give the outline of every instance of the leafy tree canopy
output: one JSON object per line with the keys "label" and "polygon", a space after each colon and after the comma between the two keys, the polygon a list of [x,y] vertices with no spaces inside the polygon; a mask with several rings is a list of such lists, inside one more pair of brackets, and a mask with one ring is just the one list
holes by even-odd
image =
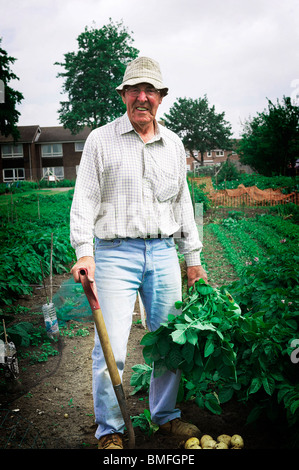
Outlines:
{"label": "leafy tree canopy", "polygon": [[238,152],[242,163],[249,165],[257,171],[265,176],[280,175],[286,175],[288,170],[294,167],[296,161],[299,157],[299,107],[291,103],[291,98],[284,96],[281,104],[278,99],[275,105],[268,99],[268,108],[244,124],[242,138],[239,144]]}
{"label": "leafy tree canopy", "polygon": [[[5,50],[0,47],[0,69],[1,91],[3,93],[0,97],[0,133],[5,136],[12,135],[16,141],[19,136],[19,132],[17,128],[17,123],[19,119],[20,112],[16,110],[16,105],[20,103],[24,98],[22,94],[9,86],[9,81],[20,79],[11,71],[10,65],[14,63],[16,59],[9,56]],[[0,45],[3,39],[0,38]]]}
{"label": "leafy tree canopy", "polygon": [[[203,156],[205,152],[215,149],[223,149],[230,150],[232,145],[231,138],[232,133],[230,124],[224,120],[224,113],[216,113],[214,105],[210,107],[206,95],[202,98],[195,99],[187,98],[178,98],[174,104],[169,110],[169,114],[165,114],[164,119],[166,127],[174,131],[181,138],[184,145],[190,152],[193,157],[203,165]],[[192,152],[196,149],[201,155],[201,160],[198,160]]]}
{"label": "leafy tree canopy", "polygon": [[138,56],[139,51],[132,46],[133,40],[122,22],[114,24],[110,18],[110,23],[99,29],[85,27],[85,31],[77,37],[78,51],[66,53],[64,63],[54,63],[65,68],[65,72],[57,74],[65,79],[62,92],[68,94],[68,101],[60,102],[61,106],[59,110],[60,122],[74,133],[87,126],[93,129],[107,123],[120,116],[126,109],[115,89],[122,81],[127,64]]}

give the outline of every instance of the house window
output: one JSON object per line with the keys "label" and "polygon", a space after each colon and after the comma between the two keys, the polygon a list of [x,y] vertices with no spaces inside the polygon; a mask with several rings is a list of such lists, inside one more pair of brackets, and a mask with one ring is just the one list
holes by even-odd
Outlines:
{"label": "house window", "polygon": [[75,151],[78,152],[82,152],[84,147],[84,142],[75,142]]}
{"label": "house window", "polygon": [[65,179],[64,178],[64,167],[47,167],[43,168],[43,178],[48,179],[49,181],[53,180],[54,181],[58,179],[59,180]]}
{"label": "house window", "polygon": [[42,147],[42,157],[58,157],[63,156],[62,148],[62,144],[43,144]]}
{"label": "house window", "polygon": [[25,173],[24,168],[16,168],[12,169],[3,169],[3,181],[6,182],[11,182],[25,179]]}
{"label": "house window", "polygon": [[23,146],[22,144],[10,145],[12,144],[8,144],[6,145],[2,145],[2,157],[5,158],[22,158],[23,156]]}
{"label": "house window", "polygon": [[224,156],[224,151],[222,150],[216,150],[216,156],[219,157]]}
{"label": "house window", "polygon": [[207,157],[212,157],[212,151],[208,151],[207,153]]}

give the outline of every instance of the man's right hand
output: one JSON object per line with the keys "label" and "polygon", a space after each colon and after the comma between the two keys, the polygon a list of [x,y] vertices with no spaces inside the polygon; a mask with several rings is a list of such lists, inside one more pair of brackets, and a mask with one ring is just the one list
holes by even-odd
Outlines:
{"label": "man's right hand", "polygon": [[94,258],[91,256],[85,256],[80,258],[72,268],[70,272],[72,273],[74,278],[75,282],[80,282],[80,276],[79,274],[81,269],[86,269],[87,271],[87,278],[90,282],[94,282],[95,264]]}

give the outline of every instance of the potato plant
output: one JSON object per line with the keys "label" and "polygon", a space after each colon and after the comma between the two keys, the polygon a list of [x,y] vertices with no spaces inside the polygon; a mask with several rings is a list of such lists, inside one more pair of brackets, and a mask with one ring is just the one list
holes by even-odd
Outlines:
{"label": "potato plant", "polygon": [[71,202],[71,194],[47,195],[36,193],[32,194],[14,199],[12,204],[10,200],[4,205],[1,199],[0,212],[1,219],[0,234],[1,247],[0,252],[0,269],[2,274],[0,282],[0,288],[1,304],[12,304],[21,294],[31,294],[34,284],[42,284],[42,275],[40,263],[41,261],[45,277],[49,274],[51,243],[51,234],[53,234],[53,273],[63,273],[74,258],[74,252],[70,245],[69,238],[69,214]]}
{"label": "potato plant", "polygon": [[180,369],[183,373],[186,382],[185,386],[187,390],[186,399],[194,397],[199,406],[205,406],[215,413],[221,413],[220,403],[225,401],[232,396],[231,390],[238,387],[235,363],[236,357],[231,339],[233,335],[232,331],[238,328],[238,321],[241,315],[241,311],[228,292],[215,289],[200,280],[196,284],[194,289],[190,289],[182,302],[177,302],[176,307],[182,311],[178,316],[170,315],[167,323],[163,324],[157,331],[147,333],[141,341],[144,346],[143,353],[145,361],[148,365],[153,364],[154,373],[157,377],[166,370],[173,370]]}
{"label": "potato plant", "polygon": [[[222,224],[211,224],[204,230],[212,230],[224,248],[227,258],[236,270],[239,280],[217,289],[197,283],[194,290],[189,290],[182,303],[176,303],[181,312],[177,317],[172,316],[157,332],[146,334],[142,341],[145,361],[148,365],[152,364],[156,375],[167,369],[183,371],[184,399],[194,399],[200,407],[205,407],[214,413],[221,413],[222,404],[235,397],[242,402],[250,404],[251,411],[247,420],[252,421],[265,412],[272,413],[282,410],[290,425],[298,424],[299,408],[298,364],[291,361],[292,343],[299,338],[298,235],[298,227],[281,218],[264,216],[250,220],[240,219],[236,223]],[[228,292],[234,297],[231,301]]]}

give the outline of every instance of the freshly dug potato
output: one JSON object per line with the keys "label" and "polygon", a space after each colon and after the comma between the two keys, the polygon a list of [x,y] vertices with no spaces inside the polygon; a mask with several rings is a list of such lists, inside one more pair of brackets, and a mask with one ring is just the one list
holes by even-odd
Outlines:
{"label": "freshly dug potato", "polygon": [[204,443],[209,440],[213,440],[212,436],[208,435],[206,435],[206,434],[202,436],[200,440],[200,444],[203,448]]}
{"label": "freshly dug potato", "polygon": [[217,444],[216,442],[215,449],[229,449],[229,446],[224,442],[218,442]]}
{"label": "freshly dug potato", "polygon": [[231,436],[224,434],[217,436],[217,440],[219,443],[222,442],[224,443],[228,446],[230,446],[231,442]]}
{"label": "freshly dug potato", "polygon": [[195,437],[191,437],[185,442],[185,446],[184,444],[185,449],[198,448],[199,444],[200,444],[199,439]]}
{"label": "freshly dug potato", "polygon": [[217,443],[214,439],[208,439],[210,440],[205,440],[205,441],[202,447],[204,449],[214,449]]}
{"label": "freshly dug potato", "polygon": [[244,447],[244,443],[243,438],[239,435],[235,434],[237,435],[233,435],[231,439],[231,446],[234,448],[242,448]]}

